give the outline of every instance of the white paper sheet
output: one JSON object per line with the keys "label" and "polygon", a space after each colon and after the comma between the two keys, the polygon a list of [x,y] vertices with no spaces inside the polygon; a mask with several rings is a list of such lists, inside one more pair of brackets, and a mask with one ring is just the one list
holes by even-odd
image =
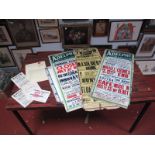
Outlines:
{"label": "white paper sheet", "polygon": [[48,78],[45,71],[46,66],[45,61],[40,61],[38,62],[26,65],[25,68],[26,75],[27,79],[31,81],[32,82],[39,82],[47,80]]}

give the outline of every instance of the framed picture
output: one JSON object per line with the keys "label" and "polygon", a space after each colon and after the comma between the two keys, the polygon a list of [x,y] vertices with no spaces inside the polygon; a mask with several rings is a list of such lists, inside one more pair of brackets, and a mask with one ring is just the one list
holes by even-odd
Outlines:
{"label": "framed picture", "polygon": [[14,55],[14,58],[19,69],[20,71],[22,67],[22,65],[25,59],[27,54],[30,53],[32,53],[32,50],[30,49],[22,49],[16,50],[18,49],[13,49],[11,50],[13,57]]}
{"label": "framed picture", "polygon": [[140,60],[136,61],[136,63],[141,71],[143,75],[154,75],[155,73],[155,60],[151,59],[153,60]]}
{"label": "framed picture", "polygon": [[145,58],[149,57],[152,57],[155,51],[155,34],[144,34],[137,50],[136,55],[137,59],[138,57],[142,58],[147,57]]}
{"label": "framed picture", "polygon": [[8,22],[7,23],[11,34],[15,44],[18,48],[31,47],[33,47],[40,46],[40,45],[36,29],[34,21],[30,19],[10,19],[6,21]]}
{"label": "framed picture", "polygon": [[15,64],[10,53],[8,48],[6,47],[1,47],[0,50],[0,67],[8,67],[15,66]]}
{"label": "framed picture", "polygon": [[93,36],[96,37],[100,37],[107,36],[108,28],[109,20],[105,19],[94,19],[93,22]]}
{"label": "framed picture", "polygon": [[117,49],[121,51],[133,53],[131,54],[135,54],[137,50],[137,46],[131,45],[123,45],[125,46],[121,45],[123,46],[118,46],[118,48]]}
{"label": "framed picture", "polygon": [[155,19],[149,19],[145,20],[144,28],[144,32],[155,32]]}
{"label": "framed picture", "polygon": [[84,47],[88,47],[90,43],[90,25],[88,24],[83,24],[85,25],[78,24],[80,25],[76,24],[78,25],[63,25],[61,29],[62,39],[64,49],[65,48]]}
{"label": "framed picture", "polygon": [[111,21],[110,26],[109,39],[108,37],[110,43],[111,42],[124,42],[133,41],[137,41],[140,33],[143,22],[142,20],[130,20],[126,21],[122,20],[120,21]]}
{"label": "framed picture", "polygon": [[60,42],[60,38],[59,29],[57,28],[54,28],[50,29],[40,30],[40,34],[42,41],[42,43],[49,43]]}
{"label": "framed picture", "polygon": [[8,32],[5,26],[0,26],[0,46],[5,46],[12,45],[12,41]]}
{"label": "framed picture", "polygon": [[56,19],[38,19],[38,21],[37,19],[38,25],[40,28],[44,27],[42,28],[49,27],[57,27],[58,25],[58,20]]}

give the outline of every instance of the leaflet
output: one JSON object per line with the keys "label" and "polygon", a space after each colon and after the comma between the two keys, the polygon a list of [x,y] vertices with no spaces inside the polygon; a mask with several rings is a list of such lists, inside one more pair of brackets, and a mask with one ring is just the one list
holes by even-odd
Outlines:
{"label": "leaflet", "polygon": [[130,103],[130,99],[132,86],[133,74],[133,70],[134,64],[133,66],[134,59],[134,55],[130,53],[120,51],[112,50],[107,49],[104,54],[100,67],[100,68],[96,77],[95,81],[91,90],[91,95],[95,98],[101,99],[109,102],[114,103],[124,108],[127,108]]}
{"label": "leaflet", "polygon": [[27,98],[21,89],[19,90],[15,93],[12,95],[12,98],[17,101],[20,105],[24,107],[24,108],[28,106],[33,100],[29,99],[27,99]]}
{"label": "leaflet", "polygon": [[47,76],[49,80],[50,85],[56,100],[58,103],[62,103],[63,102],[63,98],[60,88],[59,90],[59,85],[57,80],[56,77],[55,72],[54,74],[53,66],[49,66],[51,67],[47,67],[46,70],[45,68]]}
{"label": "leaflet", "polygon": [[62,101],[64,105],[67,112],[68,112],[82,108],[82,97],[81,92],[80,83],[78,75],[77,66],[75,58],[75,56],[72,50],[58,54],[50,55],[49,58],[50,62],[53,67],[56,77],[59,88],[61,91],[63,101]]}
{"label": "leaflet", "polygon": [[50,91],[42,90],[38,89],[34,89],[30,91],[26,97],[29,99],[30,99],[40,102],[45,103],[47,100],[50,94]]}

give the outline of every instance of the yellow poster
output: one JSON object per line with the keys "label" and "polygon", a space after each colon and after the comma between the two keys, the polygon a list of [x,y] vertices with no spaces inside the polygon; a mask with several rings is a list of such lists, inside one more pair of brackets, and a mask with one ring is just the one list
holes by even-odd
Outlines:
{"label": "yellow poster", "polygon": [[75,49],[75,53],[77,64],[77,65],[79,76],[81,88],[83,101],[83,108],[87,111],[91,111],[105,109],[103,108],[110,109],[114,108],[112,109],[119,108],[114,104],[109,104],[109,103],[105,101],[101,101],[93,98],[90,96],[90,92],[92,87],[92,85],[94,81],[101,62],[101,56],[97,48],[81,48],[79,49]]}

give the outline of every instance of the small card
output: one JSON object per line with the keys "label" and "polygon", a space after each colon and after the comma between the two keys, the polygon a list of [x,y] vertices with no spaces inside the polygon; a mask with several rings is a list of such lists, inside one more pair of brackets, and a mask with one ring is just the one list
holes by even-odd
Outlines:
{"label": "small card", "polygon": [[12,95],[12,98],[17,101],[20,105],[24,107],[24,108],[28,106],[33,100],[29,99],[27,99],[27,98],[21,89],[19,90],[15,93]]}
{"label": "small card", "polygon": [[27,95],[29,96],[26,96],[30,99],[40,102],[46,103],[47,100],[50,94],[50,91],[42,90],[38,89],[35,89],[31,90]]}
{"label": "small card", "polygon": [[24,74],[25,73],[20,72],[20,73],[10,79],[18,86],[16,87],[21,88],[26,85],[30,82],[26,77]]}

